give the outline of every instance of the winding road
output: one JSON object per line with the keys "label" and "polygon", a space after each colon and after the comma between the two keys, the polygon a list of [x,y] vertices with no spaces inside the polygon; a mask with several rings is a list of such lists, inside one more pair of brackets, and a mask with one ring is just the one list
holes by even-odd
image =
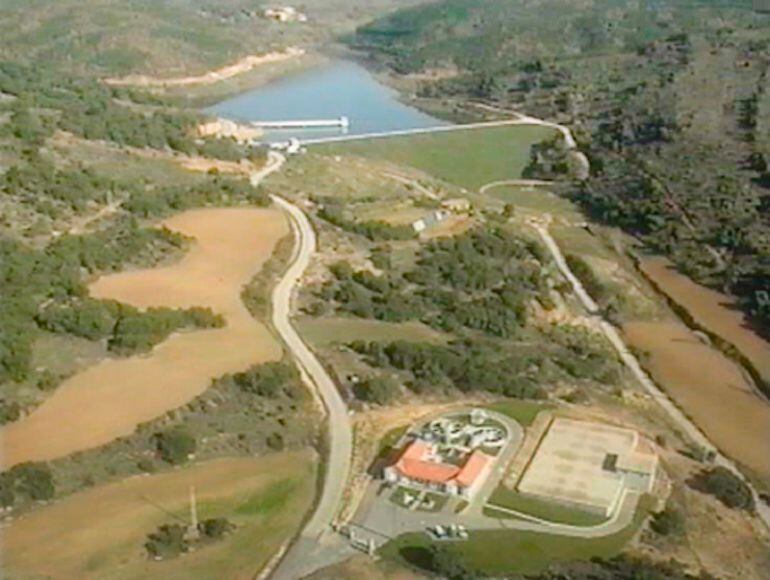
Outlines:
{"label": "winding road", "polygon": [[[298,365],[303,379],[327,412],[327,438],[328,448],[324,472],[323,486],[316,507],[296,541],[290,546],[274,569],[266,572],[279,580],[295,580],[341,558],[343,554],[349,554],[349,548],[330,528],[340,510],[352,455],[352,429],[347,407],[330,376],[293,327],[290,319],[292,297],[316,249],[316,235],[307,217],[300,208],[281,197],[272,194],[271,199],[288,214],[297,243],[287,271],[272,293],[272,323]],[[548,218],[545,222],[533,220],[532,224],[552,255],[559,269],[568,280],[588,313],[617,351],[621,359],[646,390],[663,408],[675,423],[695,441],[710,449],[714,447],[696,425],[685,416],[643,370],[635,356],[630,352],[616,328],[601,318],[598,306],[568,266],[560,249],[548,231]],[[569,149],[576,146],[569,128],[530,117],[521,116],[514,120],[367,135],[305,141],[306,145],[337,141],[346,141],[382,137],[521,124],[536,124],[554,127],[561,131]],[[551,532],[569,536],[600,536],[617,531],[630,523],[638,497],[623,502],[623,507],[614,519],[591,529],[551,525]],[[286,157],[271,150],[266,167],[251,176],[251,182],[255,187],[268,175],[280,169]],[[496,527],[530,528],[542,530],[544,522],[504,521],[497,520]],[[770,509],[758,499],[758,515],[770,529]],[[715,461],[743,477],[735,464],[718,452]],[[490,518],[468,517],[470,526],[488,527]],[[408,528],[411,522],[402,522]]]}
{"label": "winding road", "polygon": [[[273,578],[294,579],[312,571],[321,551],[326,550],[322,538],[331,531],[331,525],[340,509],[352,455],[352,427],[347,408],[335,384],[318,359],[303,341],[291,323],[291,307],[294,293],[317,248],[316,235],[307,217],[300,208],[281,197],[272,194],[271,200],[287,214],[295,239],[295,247],[285,274],[273,290],[272,297],[272,324],[296,362],[304,382],[327,412],[327,456],[325,457],[323,487],[314,510],[299,536],[287,551],[274,571]],[[252,185],[257,186],[264,178],[280,169],[286,160],[279,152],[271,151],[266,166],[251,176]]]}

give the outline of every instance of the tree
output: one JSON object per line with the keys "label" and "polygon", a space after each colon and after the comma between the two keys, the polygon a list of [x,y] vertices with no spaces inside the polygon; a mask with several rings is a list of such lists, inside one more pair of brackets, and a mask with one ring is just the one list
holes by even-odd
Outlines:
{"label": "tree", "polygon": [[185,430],[178,428],[173,428],[166,431],[155,433],[153,437],[155,445],[160,457],[165,461],[172,464],[180,464],[184,463],[188,460],[188,456],[195,452],[197,445],[196,439]]}
{"label": "tree", "polygon": [[158,559],[167,559],[174,558],[187,551],[189,547],[185,539],[185,527],[179,524],[167,524],[161,526],[154,532],[148,535],[145,547],[151,557]]}
{"label": "tree", "polygon": [[725,467],[717,466],[700,472],[689,479],[687,483],[694,489],[714,496],[725,505],[730,508],[754,512],[755,508],[754,498],[748,485],[734,473]]}
{"label": "tree", "polygon": [[430,566],[431,570],[443,578],[450,580],[471,580],[481,577],[468,569],[456,551],[441,545],[433,544],[430,549]]}
{"label": "tree", "polygon": [[650,522],[650,526],[652,530],[661,535],[668,536],[675,536],[681,534],[684,529],[684,517],[680,511],[672,507],[668,506],[663,510],[654,514]]}
{"label": "tree", "polygon": [[206,538],[213,539],[220,539],[235,527],[234,525],[225,518],[208,518],[199,525],[202,533]]}
{"label": "tree", "polygon": [[355,396],[360,400],[377,404],[384,405],[388,403],[393,399],[397,392],[398,387],[392,380],[382,377],[370,377],[356,384],[353,388]]}

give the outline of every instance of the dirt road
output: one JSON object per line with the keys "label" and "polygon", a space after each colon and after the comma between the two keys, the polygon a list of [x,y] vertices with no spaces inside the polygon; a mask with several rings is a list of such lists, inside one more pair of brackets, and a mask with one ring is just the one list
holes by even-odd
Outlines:
{"label": "dirt road", "polygon": [[[549,215],[542,221],[532,220],[531,225],[537,232],[550,252],[562,274],[567,278],[584,307],[591,315],[591,320],[610,342],[625,365],[651,397],[664,409],[671,419],[692,441],[706,449],[717,449],[701,431],[671,400],[651,379],[642,368],[636,357],[628,348],[617,329],[599,315],[599,308],[580,281],[569,268],[558,246],[548,230]],[[756,502],[758,514],[766,526],[770,529],[770,507],[758,498],[756,490],[750,486]],[[714,463],[726,467],[743,479],[745,479],[735,464],[728,458],[717,451]]]}

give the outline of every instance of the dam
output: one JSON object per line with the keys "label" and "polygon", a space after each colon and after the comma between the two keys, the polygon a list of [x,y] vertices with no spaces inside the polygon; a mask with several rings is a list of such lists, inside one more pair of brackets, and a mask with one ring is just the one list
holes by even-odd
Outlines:
{"label": "dam", "polygon": [[251,121],[250,123],[253,127],[261,129],[301,129],[324,128],[339,128],[346,130],[351,125],[347,116],[342,116],[334,119],[298,120],[268,121]]}

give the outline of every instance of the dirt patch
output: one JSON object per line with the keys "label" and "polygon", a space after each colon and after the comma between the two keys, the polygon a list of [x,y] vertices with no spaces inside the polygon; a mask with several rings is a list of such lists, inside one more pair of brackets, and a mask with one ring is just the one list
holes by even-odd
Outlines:
{"label": "dirt patch", "polygon": [[644,352],[642,360],[654,378],[704,431],[719,448],[739,462],[747,466],[766,482],[770,482],[770,405],[755,390],[738,365],[721,353],[703,342],[682,323],[665,322],[635,322],[624,325],[624,332],[630,346]]}
{"label": "dirt patch", "polygon": [[770,384],[770,344],[748,327],[746,319],[730,297],[700,285],[677,271],[668,259],[656,257],[639,260],[639,268],[654,284],[674,302],[682,307],[692,318],[694,322],[708,332],[720,337],[733,346],[747,359],[764,381]]}
{"label": "dirt patch", "polygon": [[297,58],[305,54],[305,50],[291,47],[282,52],[273,52],[261,55],[251,55],[244,57],[233,64],[206,73],[202,75],[171,78],[160,78],[143,75],[131,75],[126,77],[105,79],[105,83],[114,86],[168,87],[177,87],[193,85],[204,85],[213,84],[248,72],[255,68],[268,64]]}
{"label": "dirt patch", "polygon": [[[251,578],[297,527],[312,498],[314,486],[312,453],[306,450],[256,458],[222,459],[159,475],[134,477],[79,493],[53,505],[42,508],[16,521],[3,532],[3,568],[16,577],[87,578]],[[186,523],[189,514],[188,489],[195,486],[200,518],[225,517],[237,525],[236,532],[222,541],[171,561],[157,562],[149,561],[143,548],[146,535],[165,523]],[[281,487],[289,491],[285,494],[279,493]]]}
{"label": "dirt patch", "polygon": [[266,327],[253,319],[239,297],[241,289],[272,254],[275,244],[289,231],[285,216],[276,210],[231,208],[194,210],[170,218],[163,225],[197,240],[190,252],[180,262],[168,267],[122,273],[101,278],[91,286],[94,297],[115,299],[142,308],[157,306],[179,307],[206,306],[223,315],[227,322],[225,328],[176,334],[146,356],[106,360],[66,380],[52,397],[27,417],[0,430],[4,450],[3,464],[7,467],[24,461],[47,460],[104,444],[118,437],[130,434],[138,425],[186,403],[205,390],[213,378],[259,363],[281,358],[281,348]]}

